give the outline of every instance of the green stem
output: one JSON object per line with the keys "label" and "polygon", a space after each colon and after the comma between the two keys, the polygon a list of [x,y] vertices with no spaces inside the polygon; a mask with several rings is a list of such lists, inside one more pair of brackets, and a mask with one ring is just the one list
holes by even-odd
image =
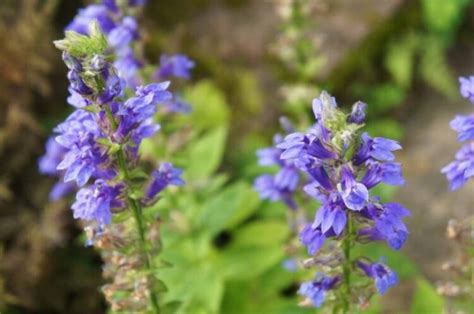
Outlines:
{"label": "green stem", "polygon": [[353,231],[353,227],[352,220],[350,214],[348,214],[348,227],[346,236],[344,237],[343,244],[344,257],[343,272],[344,281],[343,284],[343,313],[350,313],[351,307],[350,301],[351,297],[351,283],[350,281],[352,264],[351,257],[351,252]]}
{"label": "green stem", "polygon": [[[145,234],[145,227],[144,227],[142,210],[138,201],[128,195],[127,199],[132,211],[139,235],[140,249],[143,256],[144,261],[147,271],[152,271],[151,262],[151,258],[148,252],[146,243]],[[124,153],[122,147],[117,153],[117,157],[119,165],[119,168],[124,177],[125,181],[128,185],[130,181],[129,173],[125,162]],[[156,314],[160,313],[159,305],[158,300],[156,296],[150,288],[150,299],[153,310]]]}
{"label": "green stem", "polygon": [[[127,195],[127,200],[131,208],[137,228],[138,233],[139,237],[139,243],[140,249],[145,265],[147,272],[151,272],[152,268],[151,257],[148,252],[145,235],[145,229],[143,219],[143,215],[141,207],[139,203],[133,198]],[[126,164],[124,151],[122,147],[116,153],[120,172],[123,176],[125,182],[127,186],[130,186],[130,177],[128,169]],[[150,299],[154,314],[159,314],[160,310],[158,300],[152,289],[149,286],[150,292]],[[114,118],[110,110],[107,106],[105,109],[107,117],[109,120],[114,130],[117,128],[117,123]]]}

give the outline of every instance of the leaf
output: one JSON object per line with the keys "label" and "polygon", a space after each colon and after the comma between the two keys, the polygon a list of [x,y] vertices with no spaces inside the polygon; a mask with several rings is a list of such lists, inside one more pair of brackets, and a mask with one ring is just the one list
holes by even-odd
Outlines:
{"label": "leaf", "polygon": [[259,221],[248,224],[239,229],[235,234],[232,245],[237,247],[262,246],[272,246],[281,244],[289,235],[289,229],[287,223],[276,220],[262,220],[264,221]]}
{"label": "leaf", "polygon": [[172,314],[176,313],[179,308],[182,304],[183,303],[178,301],[174,301],[172,302],[166,303],[161,309],[161,313],[164,314]]}
{"label": "leaf", "polygon": [[417,38],[412,35],[408,35],[398,41],[391,44],[388,48],[388,52],[385,58],[385,66],[392,76],[396,83],[406,89],[410,86],[412,80],[414,61],[414,56],[416,51],[417,45]]}
{"label": "leaf", "polygon": [[442,93],[447,97],[453,98],[457,96],[457,83],[454,78],[454,75],[446,60],[444,47],[437,37],[428,38],[424,41],[420,67],[420,73],[426,83],[436,90]]}
{"label": "leaf", "polygon": [[193,127],[197,130],[205,130],[228,125],[229,115],[229,110],[223,93],[210,81],[205,80],[200,82],[194,86],[185,90],[183,98],[193,106],[193,110],[191,113],[190,118],[193,123]]}
{"label": "leaf", "polygon": [[253,247],[245,248],[234,246],[223,251],[221,255],[219,255],[216,267],[216,271],[222,274],[227,279],[232,279],[247,280],[256,277],[260,275],[282,260],[284,252],[280,246],[266,247]]}
{"label": "leaf", "polygon": [[448,1],[436,0],[421,0],[423,19],[429,30],[449,36],[453,33],[463,20],[461,16],[469,11],[464,9],[472,1],[468,0],[452,0]]}
{"label": "leaf", "polygon": [[168,291],[168,288],[166,284],[161,280],[155,277],[153,277],[152,280],[152,290],[154,293],[161,294]]}
{"label": "leaf", "polygon": [[[182,309],[174,313],[218,313],[221,301],[224,291],[224,282],[221,274],[215,270],[211,263],[204,261],[205,262],[185,265],[179,265],[179,267],[167,269],[161,272],[161,276],[169,287],[169,292],[164,295],[165,301],[169,302],[174,301],[182,301]],[[182,271],[187,268],[190,271]]]}
{"label": "leaf", "polygon": [[211,234],[215,234],[225,229],[232,228],[237,225],[255,212],[260,201],[257,195],[247,183],[239,182],[228,187],[219,194],[209,200],[203,207],[198,216],[197,222],[200,228]]}
{"label": "leaf", "polygon": [[436,293],[435,289],[423,278],[419,277],[416,281],[416,288],[411,309],[411,313],[415,314],[424,313],[436,314],[440,314],[444,313],[444,301],[442,297]]}
{"label": "leaf", "polygon": [[224,152],[227,134],[227,129],[224,127],[220,127],[209,131],[200,138],[195,140],[189,147],[187,153],[189,157],[188,160],[188,167],[185,171],[185,176],[190,182],[195,180],[207,178],[209,176],[217,169],[221,162]]}

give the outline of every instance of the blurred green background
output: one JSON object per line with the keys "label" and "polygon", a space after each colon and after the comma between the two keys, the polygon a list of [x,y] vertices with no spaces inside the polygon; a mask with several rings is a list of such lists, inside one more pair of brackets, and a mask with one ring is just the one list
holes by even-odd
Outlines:
{"label": "blurred green background", "polygon": [[[268,170],[257,166],[255,150],[270,145],[273,134],[279,131],[278,118],[284,114],[301,127],[311,120],[310,101],[324,88],[337,97],[339,105],[348,108],[358,99],[369,104],[368,128],[371,133],[401,139],[405,149],[401,156],[408,184],[400,190],[381,190],[385,199],[396,198],[414,213],[409,221],[411,236],[405,249],[394,253],[379,245],[364,248],[370,256],[384,255],[401,276],[402,283],[385,297],[375,302],[369,312],[392,313],[439,313],[444,303],[434,292],[433,283],[448,277],[441,270],[441,263],[455,252],[443,236],[448,217],[465,217],[473,207],[472,185],[450,195],[445,181],[438,170],[451,159],[458,145],[447,124],[456,112],[467,112],[469,106],[458,97],[457,76],[474,74],[474,2],[470,0],[361,0],[307,1],[312,9],[288,16],[289,1],[231,0],[150,0],[142,21],[147,58],[154,63],[161,53],[185,53],[196,61],[193,79],[184,89],[183,97],[194,106],[191,115],[171,120],[160,135],[143,147],[143,154],[150,160],[167,156],[185,168],[187,184],[182,191],[172,192],[148,214],[160,213],[165,219],[163,257],[175,264],[174,268],[164,269],[162,275],[170,288],[165,298],[182,300],[181,313],[291,313],[314,312],[298,308],[296,294],[298,280],[309,276],[303,272],[291,273],[282,267],[289,238],[284,205],[260,201],[252,186],[253,178]],[[91,249],[84,247],[79,225],[71,218],[67,200],[51,204],[46,201],[53,179],[38,175],[36,162],[51,128],[68,114],[66,70],[50,42],[62,36],[62,30],[86,2],[78,1],[3,0],[0,4],[0,224],[0,312],[7,313],[105,313],[106,306],[98,288],[102,285],[100,257]],[[173,129],[184,127],[186,131],[172,137]],[[171,144],[158,150],[160,140]]]}

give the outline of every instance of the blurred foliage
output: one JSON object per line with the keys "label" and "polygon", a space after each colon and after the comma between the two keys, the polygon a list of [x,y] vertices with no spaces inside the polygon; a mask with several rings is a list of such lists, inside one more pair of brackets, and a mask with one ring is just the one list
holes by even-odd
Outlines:
{"label": "blurred foliage", "polygon": [[[164,295],[164,303],[173,304],[175,313],[235,313],[248,312],[299,313],[305,310],[298,309],[294,291],[295,277],[280,266],[285,256],[283,246],[289,235],[289,230],[284,219],[285,211],[281,211],[279,217],[266,217],[261,214],[263,208],[258,196],[247,182],[236,179],[231,182],[226,174],[216,172],[222,163],[230,124],[228,103],[222,93],[211,81],[201,81],[184,91],[185,99],[195,106],[193,113],[185,117],[177,117],[169,122],[173,125],[168,131],[192,127],[191,133],[186,135],[185,149],[178,149],[173,153],[174,162],[183,166],[187,185],[181,189],[168,193],[159,204],[147,210],[148,215],[160,215],[165,222],[162,229],[164,248],[161,257],[174,266],[160,270],[160,275],[170,291]],[[169,154],[171,147],[160,153],[155,148],[161,142],[149,141],[144,149],[145,154]],[[285,289],[290,289],[293,293],[285,293]]]}
{"label": "blurred foliage", "polygon": [[383,23],[332,73],[328,79],[329,88],[346,95],[362,99],[369,104],[369,128],[375,135],[388,136],[398,138],[403,137],[403,130],[399,122],[406,97],[417,81],[421,81],[446,97],[453,98],[457,93],[456,79],[447,63],[446,54],[456,37],[460,26],[469,11],[468,6],[473,4],[473,0],[458,0],[448,1],[428,0],[406,1],[401,7],[398,13],[393,15],[388,21]]}
{"label": "blurred foliage", "polygon": [[444,300],[437,294],[435,289],[424,279],[420,278],[417,278],[416,283],[416,288],[415,293],[413,297],[413,302],[411,308],[411,313],[415,314],[420,313],[425,313],[440,314],[445,313]]}

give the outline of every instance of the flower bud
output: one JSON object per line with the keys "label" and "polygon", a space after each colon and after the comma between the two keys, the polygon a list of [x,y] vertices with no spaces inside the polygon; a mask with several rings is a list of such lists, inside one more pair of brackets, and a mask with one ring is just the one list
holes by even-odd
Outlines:
{"label": "flower bud", "polygon": [[360,101],[358,101],[353,105],[351,114],[350,115],[348,119],[348,123],[360,124],[364,123],[366,115],[365,110],[366,112],[367,104],[364,103]]}

